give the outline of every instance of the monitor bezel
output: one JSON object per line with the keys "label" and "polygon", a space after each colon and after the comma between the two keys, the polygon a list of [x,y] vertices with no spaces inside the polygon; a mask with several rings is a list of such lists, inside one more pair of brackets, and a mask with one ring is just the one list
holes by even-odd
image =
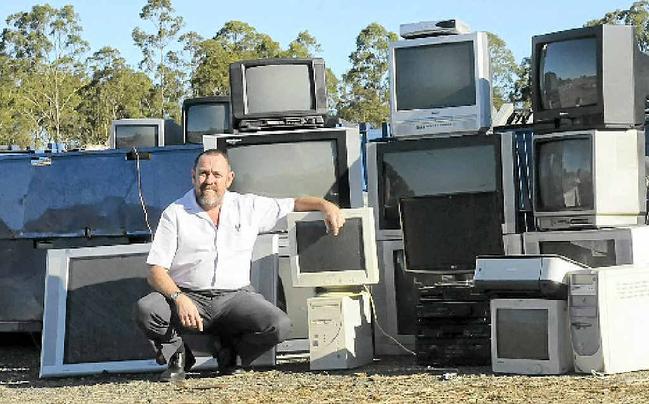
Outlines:
{"label": "monitor bezel", "polygon": [[[165,147],[165,120],[156,118],[125,118],[127,119],[112,120],[109,142],[109,147],[112,149],[120,149],[124,150],[128,148],[116,147],[117,142],[116,135],[116,128],[122,126],[134,127],[141,126],[157,126],[157,133],[156,144],[154,147]],[[146,146],[145,148],[150,148],[150,146]]]}
{"label": "monitor bezel", "polygon": [[218,133],[225,133],[229,134],[233,133],[232,116],[232,109],[230,96],[225,96],[220,95],[216,96],[211,96],[188,98],[183,100],[182,109],[183,134],[185,143],[191,143],[202,144],[202,136],[207,135],[213,135],[217,133],[209,131],[201,131],[191,132],[192,136],[201,137],[201,142],[198,143],[194,142],[189,142],[189,136],[187,123],[188,115],[188,111],[192,106],[207,104],[218,104],[227,105],[227,120],[228,127],[223,129],[224,131]]}
{"label": "monitor bezel", "polygon": [[[254,119],[280,117],[296,117],[320,115],[325,115],[327,112],[327,101],[324,60],[320,58],[271,58],[267,59],[244,60],[233,63],[229,66],[231,97],[231,108],[233,119],[233,126],[235,126],[235,120]],[[245,70],[252,67],[273,66],[279,65],[303,65],[308,67],[311,81],[311,93],[313,104],[313,108],[308,110],[296,110],[248,113],[247,108],[246,81]]]}
{"label": "monitor bezel", "polygon": [[361,220],[365,270],[327,271],[304,273],[300,272],[299,257],[297,243],[296,221],[323,221],[324,217],[321,212],[292,212],[287,216],[289,244],[289,259],[291,270],[291,276],[294,287],[331,287],[335,288],[374,284],[379,283],[379,270],[372,210],[371,208],[358,208],[354,209],[340,209],[341,213],[345,219],[357,218]]}
{"label": "monitor bezel", "polygon": [[[390,43],[389,51],[390,115],[392,125],[391,130],[393,136],[398,137],[422,136],[429,135],[447,135],[451,133],[483,133],[491,127],[492,97],[490,60],[487,35],[483,32],[474,32],[465,34],[441,36],[402,40]],[[397,104],[397,96],[395,52],[398,49],[435,45],[454,44],[460,42],[473,42],[475,93],[476,97],[474,105],[464,106],[406,110],[399,110]],[[466,117],[474,117],[476,121],[472,124]]]}

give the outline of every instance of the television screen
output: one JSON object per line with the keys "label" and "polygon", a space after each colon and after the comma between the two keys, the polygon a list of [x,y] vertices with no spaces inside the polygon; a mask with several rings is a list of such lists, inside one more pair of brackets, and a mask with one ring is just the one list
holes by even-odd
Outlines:
{"label": "television screen", "polygon": [[562,241],[541,241],[539,244],[541,254],[554,254],[563,256],[593,268],[600,267],[615,266],[617,263],[615,244],[615,240],[610,239],[608,240],[584,240]]}
{"label": "television screen", "polygon": [[407,198],[401,199],[400,210],[407,270],[442,273],[473,272],[475,268],[475,260],[477,255],[504,255],[502,231],[502,208],[498,192],[481,192]]}
{"label": "television screen", "polygon": [[158,137],[159,125],[115,125],[115,147],[118,148],[143,147],[158,147]]}
{"label": "television screen", "polygon": [[337,149],[336,140],[322,140],[291,142],[266,143],[232,146],[228,148],[227,152],[235,177],[231,190],[241,193],[254,193],[260,195],[272,197],[295,197],[308,195],[321,197],[336,204],[341,204],[337,167]]}
{"label": "television screen", "polygon": [[541,50],[539,70],[540,75],[539,82],[540,97],[542,109],[555,109],[570,108],[596,105],[599,101],[598,87],[597,62],[598,53],[597,48],[598,44],[596,36],[546,43]]}
{"label": "television screen", "polygon": [[536,153],[536,210],[541,211],[590,210],[594,208],[592,149],[590,137],[573,137],[535,142]]}
{"label": "television screen", "polygon": [[[497,155],[494,144],[481,144],[473,146],[434,148],[426,148],[422,142],[420,149],[403,150],[403,146],[385,147],[382,155],[380,167],[379,196],[384,210],[379,213],[380,229],[399,229],[399,199],[405,197],[466,192],[489,192],[498,190],[498,166],[496,162]],[[447,139],[436,139],[443,141]]]}
{"label": "television screen", "polygon": [[514,359],[524,359],[545,360],[549,360],[548,315],[548,310],[542,309],[512,309],[498,308],[496,312],[496,325],[495,323],[497,346],[497,358]]}
{"label": "television screen", "polygon": [[476,96],[474,50],[472,41],[465,42],[454,42],[413,47],[395,48],[395,61],[396,103],[397,110],[405,110],[428,109],[476,105]]}
{"label": "television screen", "polygon": [[363,245],[363,231],[361,218],[348,218],[337,236],[328,234],[324,221],[296,221],[296,229],[297,251],[299,258],[300,273],[315,273],[325,271],[345,271],[349,270],[364,271],[366,267]]}
{"label": "television screen", "polygon": [[312,76],[309,66],[304,64],[279,64],[277,65],[268,65],[250,66],[245,68],[245,98],[247,114],[259,114],[286,111],[295,111],[314,110]]}
{"label": "television screen", "polygon": [[230,115],[230,107],[228,103],[201,103],[187,106],[185,122],[186,128],[187,142],[194,143],[202,143],[202,136],[205,134],[214,134],[225,133],[231,130]]}

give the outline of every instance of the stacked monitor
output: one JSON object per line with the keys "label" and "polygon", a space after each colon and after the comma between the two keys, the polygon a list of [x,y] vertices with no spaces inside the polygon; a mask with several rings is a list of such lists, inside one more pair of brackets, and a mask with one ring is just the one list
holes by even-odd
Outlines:
{"label": "stacked monitor", "polygon": [[210,96],[208,97],[200,97],[185,99],[182,106],[183,124],[185,142],[190,143],[203,144],[203,135],[210,135],[232,133],[232,125],[230,96]]}
{"label": "stacked monitor", "polygon": [[114,149],[121,148],[137,148],[160,147],[171,145],[184,144],[183,137],[181,128],[172,120],[145,118],[139,119],[119,119],[112,122],[111,132],[109,140],[109,146]]}

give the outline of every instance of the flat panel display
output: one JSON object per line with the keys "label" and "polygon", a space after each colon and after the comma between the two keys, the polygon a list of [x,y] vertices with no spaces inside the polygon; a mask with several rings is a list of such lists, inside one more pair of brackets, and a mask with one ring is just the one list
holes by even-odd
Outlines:
{"label": "flat panel display", "polygon": [[615,240],[610,239],[608,240],[583,240],[561,241],[539,241],[540,254],[554,254],[563,256],[593,268],[602,267],[613,266],[617,264],[617,259],[615,245]]}
{"label": "flat panel display", "polygon": [[497,354],[498,358],[516,359],[549,360],[548,314],[548,310],[544,309],[511,309],[499,308],[496,312],[496,316]]}
{"label": "flat panel display", "polygon": [[325,271],[344,271],[349,270],[364,271],[366,267],[363,243],[363,231],[361,218],[348,218],[337,236],[328,234],[324,221],[296,221],[296,235],[300,269],[301,273],[313,273]]}
{"label": "flat panel display", "polygon": [[245,67],[245,96],[247,109],[245,113],[250,114],[298,110],[302,111],[315,109],[314,104],[312,78],[309,66],[302,64],[280,64],[276,65],[265,65]]}
{"label": "flat panel display", "polygon": [[396,103],[397,110],[406,110],[429,109],[476,105],[476,99],[474,45],[473,41],[465,41],[412,47],[396,48],[394,57],[395,61]]}
{"label": "flat panel display", "polygon": [[536,142],[536,184],[537,190],[536,195],[537,211],[590,210],[594,209],[592,146],[590,136],[585,137],[568,138]]}
{"label": "flat panel display", "polygon": [[597,67],[598,69],[598,42],[596,37],[586,37],[582,38],[553,42],[543,45],[539,62],[540,79],[539,83],[542,108],[546,110],[579,107],[597,105],[599,101]]}
{"label": "flat panel display", "polygon": [[143,147],[158,147],[159,125],[115,125],[115,147],[118,148]]}

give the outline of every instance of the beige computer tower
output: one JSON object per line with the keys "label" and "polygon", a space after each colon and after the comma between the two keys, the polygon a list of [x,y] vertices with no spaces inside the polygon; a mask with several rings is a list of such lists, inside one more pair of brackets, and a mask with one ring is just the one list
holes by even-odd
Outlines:
{"label": "beige computer tower", "polygon": [[307,302],[308,310],[310,361],[310,370],[346,369],[357,367],[371,362],[373,358],[370,300],[369,294],[365,292],[359,293],[331,293],[320,296],[309,298]]}

